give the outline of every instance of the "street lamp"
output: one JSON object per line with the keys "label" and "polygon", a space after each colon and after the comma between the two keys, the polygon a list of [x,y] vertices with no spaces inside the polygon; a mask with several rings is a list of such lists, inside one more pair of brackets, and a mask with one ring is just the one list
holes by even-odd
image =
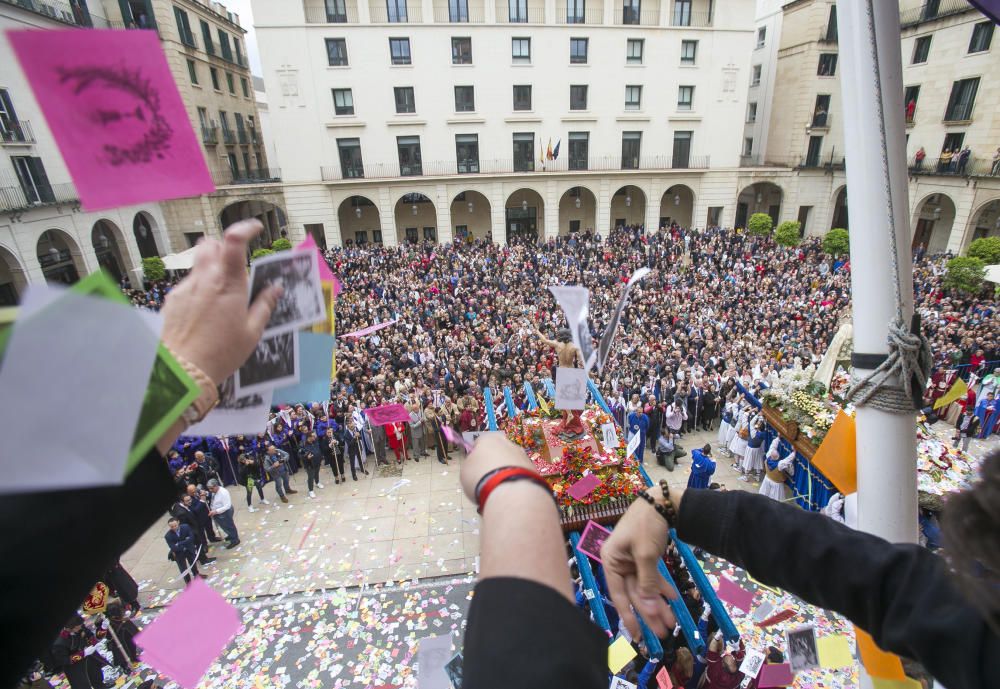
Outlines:
{"label": "street lamp", "polygon": [[578,196],[575,200],[575,206],[578,210],[581,206],[581,198]]}
{"label": "street lamp", "polygon": [[522,211],[526,212],[528,207],[528,203],[527,203],[526,199],[522,201],[521,205]]}
{"label": "street lamp", "polygon": [[474,204],[470,201],[467,205],[469,214],[473,213],[474,208]]}
{"label": "street lamp", "polygon": [[674,204],[675,206],[679,206],[680,202],[680,198],[679,194],[675,194],[674,199]]}
{"label": "street lamp", "polygon": [[416,204],[412,204],[411,209],[412,215],[416,216],[418,213],[418,208]]}
{"label": "street lamp", "polygon": [[627,195],[625,199],[625,205],[630,208],[632,201],[632,199],[630,195]]}
{"label": "street lamp", "polygon": [[355,208],[355,213],[357,218],[361,218],[362,212],[361,208],[357,205]]}

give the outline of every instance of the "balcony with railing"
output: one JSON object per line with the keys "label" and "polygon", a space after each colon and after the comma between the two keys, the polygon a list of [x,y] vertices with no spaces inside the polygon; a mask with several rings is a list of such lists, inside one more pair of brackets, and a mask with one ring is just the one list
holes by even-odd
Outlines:
{"label": "balcony with railing", "polygon": [[[546,160],[544,164],[536,158],[531,160],[497,159],[481,159],[474,165],[464,160],[461,166],[455,161],[422,161],[417,172],[411,165],[402,170],[397,162],[365,164],[363,170],[358,167],[351,167],[346,176],[339,165],[321,167],[321,180],[326,181],[340,181],[349,179],[380,180],[415,176],[430,177],[482,175],[540,175],[558,173],[616,172],[686,170],[698,170],[709,169],[710,156],[691,156],[675,159],[668,156],[644,156],[639,159],[637,165],[623,168],[621,156],[592,157],[586,161],[574,159],[571,166],[569,156],[554,160]],[[578,168],[584,161],[587,167]]]}
{"label": "balcony with railing", "polygon": [[964,0],[932,0],[920,6],[900,13],[900,24],[903,29],[916,26],[920,24],[960,13],[976,9]]}
{"label": "balcony with railing", "polygon": [[244,129],[238,128],[237,131],[238,142],[241,144],[249,144],[249,136],[248,132]]}
{"label": "balcony with railing", "polygon": [[959,155],[954,155],[949,158],[933,158],[927,157],[920,161],[913,156],[908,163],[910,175],[928,175],[962,177],[1000,177],[1000,159],[980,158],[975,158],[970,155],[963,164]]}
{"label": "balcony with railing", "polygon": [[588,3],[582,13],[577,10],[572,2],[568,3],[564,3],[557,5],[556,12],[556,23],[562,25],[602,25],[604,20],[603,13],[603,9],[599,3]]}
{"label": "balcony with railing", "polygon": [[815,113],[813,117],[812,121],[808,127],[810,129],[829,129],[832,121],[832,113],[826,112]]}
{"label": "balcony with railing", "polygon": [[445,23],[460,24],[464,23],[477,24],[485,23],[486,15],[484,6],[471,1],[464,5],[456,2],[434,3],[433,10],[435,23]]}
{"label": "balcony with railing", "polygon": [[35,185],[26,189],[20,185],[6,185],[0,186],[0,210],[17,212],[40,206],[77,201],[78,196],[73,185],[69,183],[63,184],[43,184]]}
{"label": "balcony with railing", "polygon": [[306,23],[328,23],[332,24],[343,23],[358,23],[357,3],[353,0],[345,0],[339,3],[332,0],[304,0],[304,11]]}
{"label": "balcony with railing", "polygon": [[246,130],[249,132],[250,140],[252,144],[257,145],[260,143],[260,135],[255,127],[250,127]]}
{"label": "balcony with railing", "polygon": [[502,24],[544,24],[546,20],[544,3],[528,2],[526,7],[516,0],[509,0],[505,2],[498,0],[496,7],[496,22]]}
{"label": "balcony with railing", "polygon": [[11,5],[68,25],[92,28],[108,28],[110,24],[105,17],[90,10],[58,0],[0,0],[0,4]]}
{"label": "balcony with railing", "polygon": [[222,128],[223,142],[228,145],[236,144],[236,135],[234,131],[230,129],[224,127]]}
{"label": "balcony with railing", "polygon": [[218,127],[214,126],[201,126],[202,138],[204,144],[217,145],[219,140],[218,137]]}
{"label": "balcony with railing", "polygon": [[274,183],[281,182],[281,170],[277,168],[266,168],[268,169],[245,170],[241,170],[230,176],[231,180],[230,184],[253,184]]}
{"label": "balcony with railing", "polygon": [[679,11],[679,6],[675,5],[674,9],[670,13],[670,25],[674,27],[691,27],[702,28],[711,27],[713,23],[713,13],[707,10],[696,10],[688,12]]}
{"label": "balcony with railing", "polygon": [[845,160],[844,156],[837,156],[832,153],[827,156],[818,155],[814,156],[804,156],[799,158],[797,163],[791,166],[800,169],[822,169],[828,171],[845,170]]}
{"label": "balcony with railing", "polygon": [[629,25],[654,26],[659,25],[659,10],[654,8],[637,10],[627,7],[619,7],[614,10],[614,25]]}
{"label": "balcony with railing", "polygon": [[404,4],[403,0],[372,0],[369,9],[370,22],[374,24],[397,23],[422,23],[422,4],[416,0],[407,0]]}
{"label": "balcony with railing", "polygon": [[36,143],[32,128],[29,121],[21,121],[12,120],[8,121],[0,121],[0,144],[9,145],[24,145]]}
{"label": "balcony with railing", "polygon": [[109,28],[123,30],[150,30],[159,33],[157,26],[151,26],[141,27],[130,21],[128,22],[117,20],[110,20],[108,23]]}

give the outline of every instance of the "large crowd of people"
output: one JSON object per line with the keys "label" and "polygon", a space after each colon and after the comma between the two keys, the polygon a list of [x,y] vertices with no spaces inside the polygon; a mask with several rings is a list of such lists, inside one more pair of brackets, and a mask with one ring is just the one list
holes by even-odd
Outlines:
{"label": "large crowd of people", "polygon": [[[824,254],[817,239],[808,239],[795,249],[781,248],[768,239],[719,228],[693,232],[673,227],[646,234],[640,227],[622,227],[605,238],[586,233],[539,243],[460,242],[453,245],[353,246],[327,251],[326,260],[345,286],[336,303],[338,346],[330,397],[272,411],[269,423],[254,437],[180,438],[168,458],[180,495],[196,487],[190,498],[212,506],[209,479],[244,488],[246,505],[286,502],[297,493],[288,477],[304,468],[309,498],[327,482],[340,483],[368,473],[370,462],[449,461],[460,449],[444,437],[444,426],[471,433],[486,427],[484,388],[510,387],[516,407],[527,407],[526,382],[541,394],[556,365],[555,352],[538,337],[536,330],[549,337],[566,323],[547,287],[580,283],[590,290],[590,325],[595,337],[604,330],[629,275],[644,265],[654,270],[631,291],[606,368],[590,372],[622,427],[640,426],[646,448],[669,453],[678,437],[689,431],[720,429],[720,445],[744,474],[758,477],[777,468],[774,449],[762,447],[747,405],[732,391],[737,381],[750,390],[768,384],[782,367],[818,363],[831,337],[850,312],[850,263]],[[953,293],[942,288],[943,258],[918,256],[914,272],[915,301],[933,348],[938,373],[930,390],[942,394],[956,377],[979,379],[998,365],[1000,321],[994,300]],[[405,403],[411,422],[371,426],[363,410],[392,402]],[[156,310],[162,303],[170,284],[155,284],[129,293],[135,305]],[[362,338],[342,337],[347,333],[391,320],[395,323]],[[205,528],[193,530],[207,555],[211,519]],[[996,431],[995,415],[976,428],[982,436]]]}

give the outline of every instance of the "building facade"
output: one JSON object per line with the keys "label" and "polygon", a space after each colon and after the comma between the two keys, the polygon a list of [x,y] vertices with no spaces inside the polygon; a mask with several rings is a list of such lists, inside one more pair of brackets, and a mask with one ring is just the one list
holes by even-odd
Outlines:
{"label": "building facade", "polygon": [[71,178],[32,91],[20,69],[5,32],[11,30],[82,27],[108,28],[109,22],[100,9],[90,9],[82,0],[72,3],[0,2],[0,306],[16,305],[29,283],[55,282],[70,283],[102,267],[116,279],[136,276],[143,257],[167,254],[171,248],[161,205],[153,203],[89,213],[81,209]]}
{"label": "building facade", "polygon": [[732,125],[745,117],[748,62],[755,38],[752,0],[728,1],[723,12],[710,0],[637,0],[620,4],[597,0],[259,0],[253,7],[276,146],[280,156],[291,235],[310,233],[329,243],[378,242],[389,244],[428,239],[444,242],[469,236],[503,241],[524,234],[545,237],[591,228],[604,234],[617,223],[656,225],[675,221],[686,226],[733,224],[743,129]]}
{"label": "building facade", "polygon": [[266,228],[256,244],[265,245],[278,238],[286,225],[280,170],[270,167],[262,132],[251,73],[245,47],[245,30],[240,24],[240,17],[218,2],[207,0],[103,0],[103,10],[112,26],[155,31],[158,35],[193,127],[202,144],[206,162],[217,187],[216,192],[205,196],[167,201],[161,204],[173,246],[178,250],[186,249],[206,234],[219,234],[224,227],[240,219],[257,216]]}
{"label": "building facade", "polygon": [[[994,24],[963,0],[937,0],[921,4],[916,0],[900,0],[904,90],[912,245],[932,253],[964,251],[975,237],[1000,235],[1000,115],[1000,84],[988,76],[1000,67],[1000,59],[992,44]],[[784,218],[800,220],[808,233],[821,233],[832,227],[848,227],[845,161],[843,155],[841,83],[839,79],[836,4],[831,0],[793,0],[782,7],[781,33],[774,66],[775,79],[769,92],[760,98],[770,102],[766,147],[743,165],[754,165],[763,185],[784,199]]]}

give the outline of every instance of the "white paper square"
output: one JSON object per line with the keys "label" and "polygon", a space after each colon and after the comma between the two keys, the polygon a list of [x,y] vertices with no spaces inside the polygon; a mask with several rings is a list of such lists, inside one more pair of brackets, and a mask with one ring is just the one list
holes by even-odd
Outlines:
{"label": "white paper square", "polygon": [[56,300],[50,287],[40,286],[27,290],[0,369],[0,425],[5,441],[2,459],[4,481],[0,483],[0,494],[6,493],[120,485],[157,350],[159,340],[133,306],[56,289]]}
{"label": "white paper square", "polygon": [[565,410],[584,410],[588,392],[587,383],[587,371],[580,368],[557,367],[555,385],[556,389],[555,404],[556,409]]}

